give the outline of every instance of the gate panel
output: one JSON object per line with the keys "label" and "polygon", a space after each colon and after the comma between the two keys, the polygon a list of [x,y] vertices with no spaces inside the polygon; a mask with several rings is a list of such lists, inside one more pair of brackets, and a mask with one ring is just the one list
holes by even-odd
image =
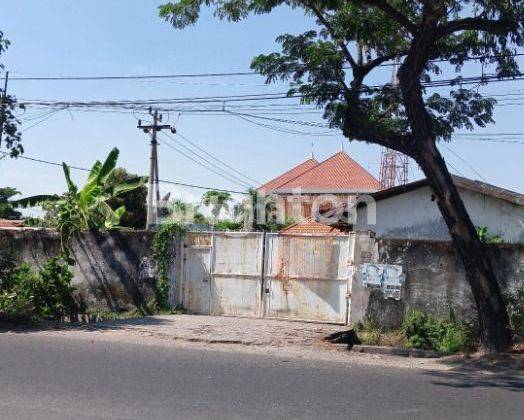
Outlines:
{"label": "gate panel", "polygon": [[349,268],[350,248],[350,236],[331,237],[268,234],[266,238],[265,301],[265,315],[271,317],[334,322],[339,323],[346,323],[348,308],[347,294],[348,290],[348,283],[351,272]]}
{"label": "gate panel", "polygon": [[184,306],[190,313],[206,314],[210,314],[210,291],[212,252],[212,235],[208,233],[192,233],[190,232],[186,234],[186,239],[184,251],[184,278],[182,292]]}
{"label": "gate panel", "polygon": [[263,234],[259,233],[231,233],[215,233],[213,242],[214,254],[212,268],[211,301],[210,314],[215,315],[246,316],[260,316],[262,280],[262,268]]}

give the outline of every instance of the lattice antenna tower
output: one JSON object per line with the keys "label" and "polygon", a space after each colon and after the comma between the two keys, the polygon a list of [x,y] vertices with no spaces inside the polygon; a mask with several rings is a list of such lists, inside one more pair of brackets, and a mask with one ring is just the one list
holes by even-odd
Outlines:
{"label": "lattice antenna tower", "polygon": [[[379,175],[379,180],[381,189],[385,189],[400,185],[404,185],[408,183],[409,163],[409,157],[406,155],[394,150],[384,147],[381,154],[381,159]],[[398,58],[393,66],[392,83],[394,86],[398,86],[397,72],[398,66]]]}

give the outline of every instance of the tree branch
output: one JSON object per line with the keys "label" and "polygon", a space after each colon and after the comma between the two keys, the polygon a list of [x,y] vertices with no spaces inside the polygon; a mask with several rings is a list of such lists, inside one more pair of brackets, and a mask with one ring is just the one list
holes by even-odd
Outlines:
{"label": "tree branch", "polygon": [[358,111],[347,116],[344,121],[343,133],[348,139],[377,144],[395,150],[412,157],[415,156],[416,143],[411,133],[407,133],[401,134],[393,132],[385,132],[376,128],[376,124],[370,123],[362,112]]}
{"label": "tree branch", "polygon": [[436,33],[438,38],[444,37],[458,31],[465,30],[473,30],[489,32],[490,33],[503,35],[508,33],[508,28],[515,24],[514,22],[505,19],[493,20],[482,18],[465,18],[452,21],[437,28],[437,32]]}
{"label": "tree branch", "polygon": [[403,14],[388,3],[387,0],[365,0],[366,3],[379,9],[390,17],[400,25],[408,30],[411,34],[415,34],[417,28],[415,24],[408,19],[408,17]]}
{"label": "tree branch", "polygon": [[311,3],[305,1],[305,5],[311,9],[318,19],[325,27],[329,32],[334,41],[339,47],[352,68],[355,68],[357,65],[349,50],[343,41],[338,37],[337,37],[335,29],[333,27],[317,7]]}
{"label": "tree branch", "polygon": [[372,70],[376,67],[388,61],[405,56],[408,54],[408,50],[404,50],[396,53],[389,54],[382,56],[376,58],[368,62],[364,65],[362,67],[365,74],[369,73]]}

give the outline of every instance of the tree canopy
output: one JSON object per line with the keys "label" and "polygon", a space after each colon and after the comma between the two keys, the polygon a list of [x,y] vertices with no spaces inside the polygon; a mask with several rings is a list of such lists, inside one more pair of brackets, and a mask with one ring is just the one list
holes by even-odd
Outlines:
{"label": "tree canopy", "polygon": [[[120,223],[126,212],[125,204],[118,203],[116,199],[144,186],[148,178],[135,176],[125,176],[121,173],[114,176],[119,153],[118,148],[113,148],[103,163],[97,160],[91,169],[85,184],[81,189],[73,182],[70,172],[70,168],[66,163],[62,164],[64,174],[68,190],[62,195],[40,195],[23,198],[14,202],[16,206],[25,208],[37,206],[54,205],[57,215],[56,224],[61,234],[62,250],[65,255],[69,254],[68,244],[72,237],[81,230],[108,230],[121,227]],[[110,205],[121,204],[115,210]]]}
{"label": "tree canopy", "polygon": [[[474,56],[483,64],[494,64],[495,76],[502,77],[520,74],[515,54],[515,48],[523,45],[524,23],[524,2],[519,0],[419,0],[306,0],[302,1],[258,0],[182,0],[160,5],[160,15],[178,29],[196,23],[202,6],[212,6],[217,17],[237,21],[251,14],[269,13],[275,8],[282,5],[303,9],[305,14],[316,19],[317,27],[298,35],[285,34],[276,38],[282,47],[282,51],[256,56],[250,67],[267,77],[267,81],[290,80],[289,94],[299,96],[304,103],[314,103],[324,108],[326,118],[332,127],[339,127],[348,138],[376,143],[413,155],[417,142],[422,140],[410,122],[410,108],[405,99],[419,91],[425,95],[425,123],[429,125],[435,139],[449,140],[454,130],[485,125],[492,122],[494,99],[482,97],[476,90],[462,87],[460,73],[465,62]],[[442,61],[450,61],[459,75],[455,80],[449,97],[427,93],[424,85],[442,72]],[[375,86],[366,83],[369,75],[380,66],[393,60],[400,60],[399,78],[409,83],[400,84],[400,90],[391,83]],[[422,35],[430,38],[425,47],[418,50]]]}
{"label": "tree canopy", "polygon": [[211,212],[213,216],[216,222],[221,210],[224,209],[228,212],[229,208],[228,202],[232,200],[230,193],[222,191],[210,190],[206,191],[202,197],[202,203],[206,206],[211,206]]}
{"label": "tree canopy", "polygon": [[[146,207],[147,189],[146,185],[142,183],[134,189],[129,190],[109,199],[108,204],[114,212],[123,205],[126,210],[119,221],[119,226],[136,229],[143,229],[146,222],[146,215],[147,211]],[[115,168],[109,176],[107,180],[107,186],[111,188],[128,181],[136,180],[139,176],[130,174],[123,168]]]}
{"label": "tree canopy", "polygon": [[16,195],[21,193],[14,188],[10,187],[5,187],[0,189],[0,218],[5,219],[20,219],[22,216],[22,214],[14,208],[13,203],[8,200]]}
{"label": "tree canopy", "polygon": [[[288,95],[298,97],[303,103],[314,104],[324,109],[324,117],[332,128],[339,128],[347,139],[377,144],[402,152],[415,160],[426,176],[459,255],[464,265],[477,307],[484,349],[490,350],[507,350],[511,341],[509,320],[500,289],[489,258],[472,222],[436,143],[440,140],[449,141],[455,130],[482,127],[493,122],[494,99],[481,96],[477,87],[491,79],[521,76],[515,53],[524,45],[524,0],[179,0],[160,5],[160,16],[177,28],[182,28],[197,22],[202,7],[211,7],[218,18],[238,21],[252,14],[265,14],[282,5],[300,9],[315,21],[310,30],[300,34],[283,34],[277,38],[282,51],[256,56],[251,63],[252,69],[265,76],[268,84],[278,80],[290,81]],[[398,62],[397,80],[380,85],[372,85],[368,76],[378,73],[379,67]],[[464,78],[462,72],[465,62],[471,58],[482,64],[482,77]],[[443,62],[450,62],[456,75],[451,81],[432,80],[443,72]],[[451,85],[448,97],[428,90],[430,85]],[[494,73],[485,74],[485,67]]]}
{"label": "tree canopy", "polygon": [[[0,129],[2,136],[2,141],[10,152],[11,157],[15,157],[23,153],[23,148],[21,144],[21,134],[18,128],[19,126],[19,122],[14,112],[18,105],[15,97],[11,95],[6,95],[4,99],[4,85],[2,81],[0,84]],[[10,41],[5,38],[4,33],[0,30],[0,58],[10,45]],[[4,65],[0,63],[0,70],[4,69]]]}

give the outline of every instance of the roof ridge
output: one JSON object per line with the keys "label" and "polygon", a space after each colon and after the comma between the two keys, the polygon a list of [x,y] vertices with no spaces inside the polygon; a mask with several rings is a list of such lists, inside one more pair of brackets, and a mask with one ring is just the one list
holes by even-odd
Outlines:
{"label": "roof ridge", "polygon": [[[373,178],[375,181],[379,182],[372,174],[357,161],[354,159],[347,153],[343,150],[342,150],[337,153],[338,154],[342,154],[349,159],[354,163],[360,168]],[[334,154],[332,157],[335,156]]]}
{"label": "roof ridge", "polygon": [[313,158],[315,157],[311,157],[296,165],[287,171],[276,177],[270,180],[264,184],[258,187],[257,190],[265,189],[265,186],[269,184],[279,178],[283,177],[299,167],[305,164],[310,161],[312,161],[317,164],[292,178],[272,188],[271,190],[275,190],[279,188],[283,185],[314,168],[320,164],[317,159]]}
{"label": "roof ridge", "polygon": [[354,159],[349,156],[344,150],[341,150],[336,153],[320,162],[316,165],[281,184],[273,189],[278,189],[295,180],[300,177],[305,175],[311,171],[316,169],[326,163],[340,154],[341,154],[355,164],[375,181],[378,183],[379,181],[368,171]]}
{"label": "roof ridge", "polygon": [[284,230],[286,230],[296,226],[303,222],[308,220],[312,220],[313,216],[314,215],[310,215],[312,216],[304,217],[296,222],[288,226],[286,226]]}

